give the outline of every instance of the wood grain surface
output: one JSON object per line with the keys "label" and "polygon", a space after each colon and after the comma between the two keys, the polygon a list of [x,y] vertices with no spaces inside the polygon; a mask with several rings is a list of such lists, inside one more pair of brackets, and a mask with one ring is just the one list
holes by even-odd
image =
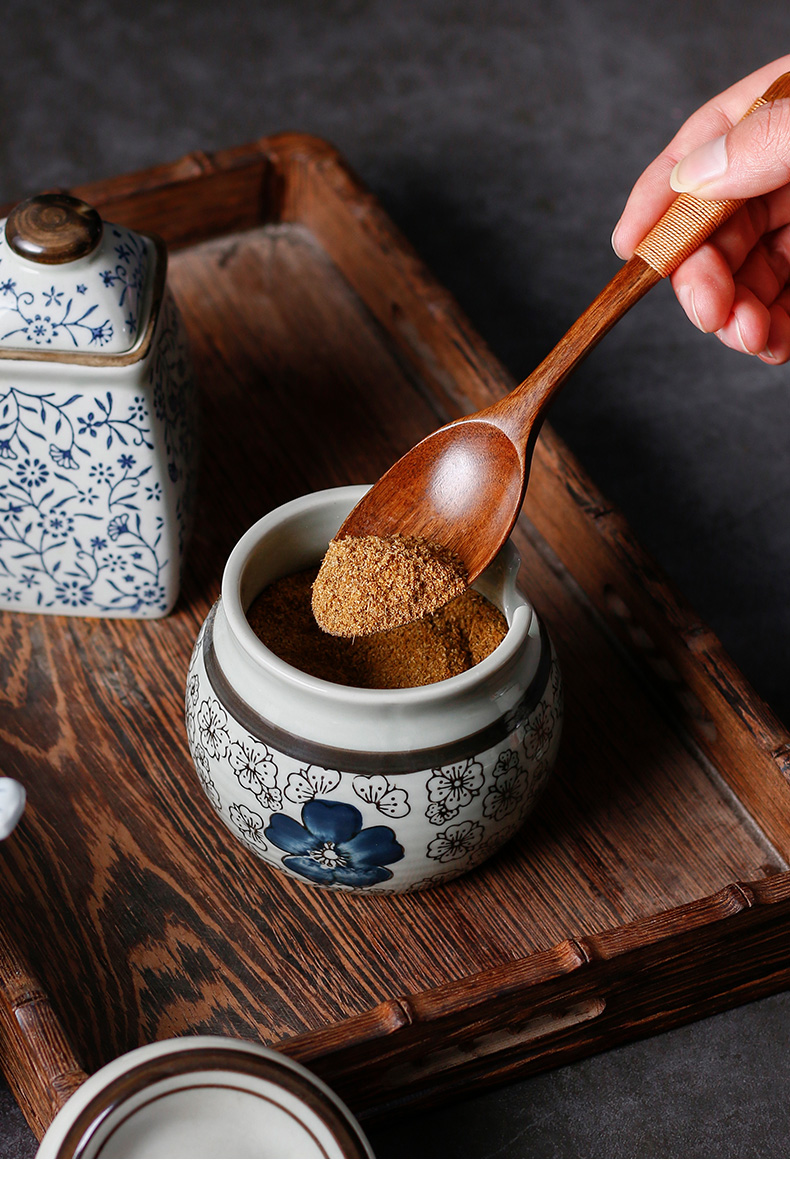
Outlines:
{"label": "wood grain surface", "polygon": [[[559,1061],[788,984],[783,951],[789,917],[786,759],[790,740],[548,429],[540,440],[534,478],[514,540],[523,557],[522,586],[544,617],[559,652],[568,696],[559,768],[533,820],[492,862],[443,889],[406,896],[352,896],[311,889],[261,864],[232,837],[205,802],[187,752],[182,694],[191,646],[219,588],[224,561],[239,536],[272,506],[314,489],[371,480],[436,425],[509,390],[505,374],[370,197],[324,144],[291,134],[207,160],[198,156],[142,176],[75,190],[105,215],[171,241],[170,281],[190,333],[201,391],[203,445],[198,512],[182,596],[174,613],[156,622],[0,614],[0,770],[26,784],[29,810],[13,838],[0,847],[0,914],[7,933],[0,949],[0,1060],[35,1131],[40,1133],[80,1074],[139,1044],[182,1033],[224,1033],[284,1046],[322,1071],[358,1109],[411,1102]],[[22,1028],[19,980],[26,971],[58,1030]],[[72,1081],[62,1088],[33,1085],[35,1071]],[[56,1071],[35,1046],[62,1046]]]}

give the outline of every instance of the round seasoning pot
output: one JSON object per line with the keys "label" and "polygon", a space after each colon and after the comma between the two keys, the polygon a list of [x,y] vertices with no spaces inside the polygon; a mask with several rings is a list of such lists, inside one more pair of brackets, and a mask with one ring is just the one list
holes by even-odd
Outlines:
{"label": "round seasoning pot", "polygon": [[558,750],[562,709],[560,673],[550,640],[536,612],[514,585],[520,559],[510,543],[474,587],[505,614],[509,629],[498,648],[478,665],[450,679],[415,688],[369,689],[334,684],[311,676],[278,659],[254,634],[245,615],[255,597],[272,582],[318,564],[340,524],[367,489],[347,487],[309,494],[272,511],[248,530],[232,551],[224,572],[221,597],[204,622],[193,652],[186,686],[186,724],[190,750],[202,788],[219,817],[253,854],[299,881],[359,893],[415,890],[448,881],[483,862],[520,827],[546,783]]}
{"label": "round seasoning pot", "polygon": [[55,1117],[41,1142],[37,1158],[166,1159],[373,1158],[367,1139],[349,1110],[320,1079],[291,1059],[256,1044],[225,1037],[189,1036],[169,1039],[131,1051],[101,1069],[78,1088]]}

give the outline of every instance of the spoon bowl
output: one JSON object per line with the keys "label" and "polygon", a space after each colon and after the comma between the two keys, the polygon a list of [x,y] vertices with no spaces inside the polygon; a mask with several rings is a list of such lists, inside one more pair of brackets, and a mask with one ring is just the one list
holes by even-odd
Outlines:
{"label": "spoon bowl", "polygon": [[[469,580],[476,578],[492,560],[491,541],[499,547],[506,541],[517,515],[526,483],[524,453],[501,428],[485,419],[475,417],[445,426],[428,436],[392,467],[349,515],[338,536],[393,535],[423,538],[448,548],[463,562]],[[474,536],[484,528],[484,537]]]}

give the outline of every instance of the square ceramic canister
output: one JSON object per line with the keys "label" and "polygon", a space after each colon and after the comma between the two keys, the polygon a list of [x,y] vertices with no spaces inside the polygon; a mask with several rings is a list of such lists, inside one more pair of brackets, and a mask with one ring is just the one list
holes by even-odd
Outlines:
{"label": "square ceramic canister", "polygon": [[167,253],[160,239],[105,222],[85,202],[64,194],[46,194],[21,202],[0,225],[0,609],[98,617],[151,618],[166,615],[177,599],[193,501],[196,470],[196,405],[189,349],[177,309],[166,284]]}

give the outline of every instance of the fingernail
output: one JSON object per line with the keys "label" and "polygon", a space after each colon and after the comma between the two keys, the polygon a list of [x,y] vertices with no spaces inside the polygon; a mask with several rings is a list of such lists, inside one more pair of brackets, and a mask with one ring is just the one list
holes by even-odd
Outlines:
{"label": "fingernail", "polygon": [[743,351],[748,355],[753,356],[753,352],[746,346],[742,332],[740,323],[736,315],[734,322],[736,332]]}
{"label": "fingernail", "polygon": [[700,331],[706,332],[703,327],[697,312],[695,302],[693,289],[688,285],[678,288],[678,297],[682,306]]}
{"label": "fingernail", "polygon": [[697,148],[675,165],[670,177],[670,186],[677,192],[691,191],[720,177],[726,172],[728,164],[726,141],[726,134]]}
{"label": "fingernail", "polygon": [[616,241],[621,222],[619,220],[612,233],[611,242],[614,253],[620,258],[624,256],[620,254],[617,248]]}

